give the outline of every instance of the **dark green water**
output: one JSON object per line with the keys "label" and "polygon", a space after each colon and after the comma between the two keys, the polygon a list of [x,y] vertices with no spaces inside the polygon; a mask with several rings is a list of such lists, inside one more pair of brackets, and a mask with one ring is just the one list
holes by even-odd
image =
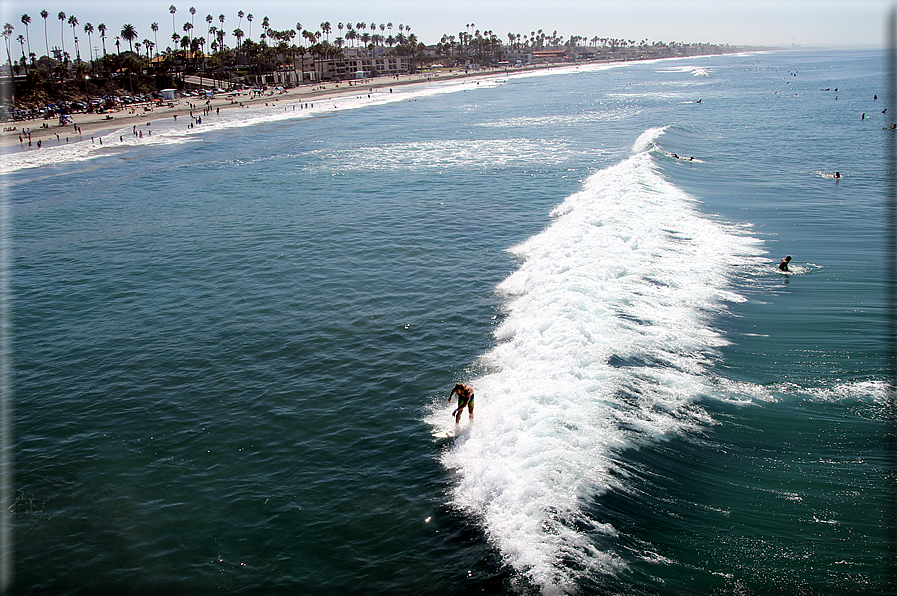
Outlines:
{"label": "dark green water", "polygon": [[[16,593],[173,592],[344,593],[888,594],[883,438],[882,145],[882,69],[877,53],[787,53],[669,61],[507,80],[454,93],[427,92],[392,104],[216,129],[189,136],[159,130],[150,144],[90,155],[60,153],[61,163],[6,173],[6,199],[13,209],[16,474]],[[448,390],[460,379],[477,388],[477,424],[456,442],[434,441],[430,432],[449,423]],[[794,276],[776,274],[774,262],[793,254]],[[641,149],[633,146],[648,129],[659,129]]]}

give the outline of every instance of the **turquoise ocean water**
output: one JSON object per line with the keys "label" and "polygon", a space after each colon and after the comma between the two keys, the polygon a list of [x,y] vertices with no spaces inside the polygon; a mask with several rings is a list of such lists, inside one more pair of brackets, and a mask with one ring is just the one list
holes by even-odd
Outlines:
{"label": "turquoise ocean water", "polygon": [[[194,129],[160,120],[142,140],[116,130],[99,144],[71,143],[1,157],[14,269],[15,594],[167,593],[324,594],[888,594],[883,259],[884,143],[895,118],[884,111],[883,55],[858,51],[746,54],[512,74],[332,100],[294,111],[291,102],[211,116]],[[475,386],[476,420],[463,419],[458,439],[434,439],[432,433],[453,427],[447,394],[457,380]],[[794,256],[789,276],[774,267],[785,254]]]}

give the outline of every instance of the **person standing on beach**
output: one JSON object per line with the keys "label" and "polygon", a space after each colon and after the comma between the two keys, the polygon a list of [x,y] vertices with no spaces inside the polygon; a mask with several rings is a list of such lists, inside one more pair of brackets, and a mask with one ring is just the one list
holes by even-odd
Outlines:
{"label": "person standing on beach", "polygon": [[453,396],[457,393],[458,397],[458,408],[451,413],[455,418],[456,424],[459,424],[461,415],[465,406],[469,409],[469,419],[473,420],[474,398],[474,391],[472,387],[460,383],[456,383],[451,392],[448,399],[451,400]]}

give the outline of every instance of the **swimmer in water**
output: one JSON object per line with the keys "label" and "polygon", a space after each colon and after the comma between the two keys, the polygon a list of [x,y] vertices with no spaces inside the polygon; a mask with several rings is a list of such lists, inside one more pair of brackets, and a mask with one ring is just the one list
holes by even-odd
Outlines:
{"label": "swimmer in water", "polygon": [[786,257],[782,259],[777,268],[781,271],[788,272],[789,270],[789,264],[792,259],[791,255]]}

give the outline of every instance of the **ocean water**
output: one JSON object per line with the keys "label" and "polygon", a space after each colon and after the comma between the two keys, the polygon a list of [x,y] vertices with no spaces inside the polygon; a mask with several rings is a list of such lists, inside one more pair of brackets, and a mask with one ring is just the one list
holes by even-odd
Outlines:
{"label": "ocean water", "polygon": [[[167,593],[332,594],[891,594],[889,573],[883,279],[884,146],[895,118],[884,112],[883,54],[856,51],[756,53],[507,74],[477,81],[447,82],[295,106],[290,101],[211,116],[193,130],[172,121],[151,122],[152,136],[113,130],[99,143],[69,143],[1,156],[13,265],[15,594]],[[457,439],[434,439],[433,432],[453,428],[448,392],[458,380],[476,388],[476,417],[463,416]],[[789,275],[775,269],[784,255],[794,256]]]}

